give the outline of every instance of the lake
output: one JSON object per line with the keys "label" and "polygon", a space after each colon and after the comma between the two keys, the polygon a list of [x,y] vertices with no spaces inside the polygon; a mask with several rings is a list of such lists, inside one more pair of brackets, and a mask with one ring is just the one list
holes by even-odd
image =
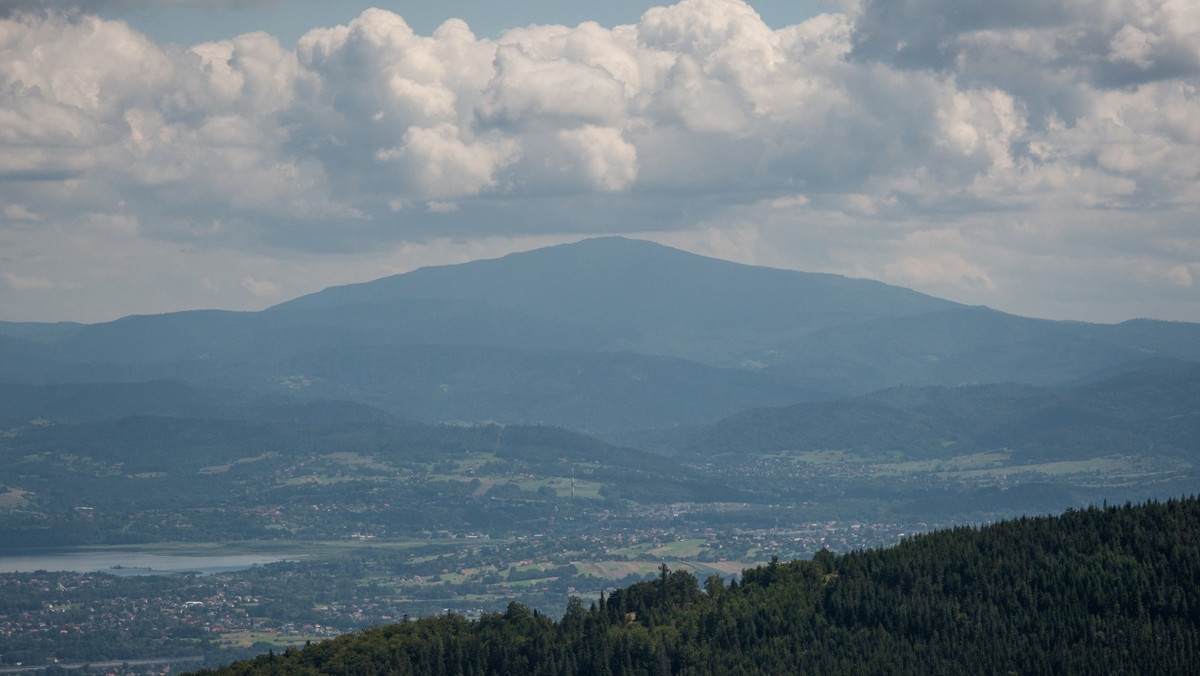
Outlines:
{"label": "lake", "polygon": [[124,550],[87,550],[46,551],[22,553],[0,554],[0,573],[46,571],[103,572],[119,575],[144,575],[194,572],[205,574],[242,570],[250,567],[298,557],[287,557],[279,555],[253,554],[207,555],[165,554]]}

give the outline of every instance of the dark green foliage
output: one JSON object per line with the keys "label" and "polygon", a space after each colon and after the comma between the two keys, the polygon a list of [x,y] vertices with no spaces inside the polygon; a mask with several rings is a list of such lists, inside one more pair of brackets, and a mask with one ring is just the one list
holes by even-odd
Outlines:
{"label": "dark green foliage", "polygon": [[473,623],[451,615],[372,629],[281,655],[268,655],[205,673],[211,675],[306,674],[582,674],[586,675],[816,673],[1199,673],[1200,664],[1200,500],[1190,498],[1142,505],[1070,511],[1060,517],[1024,518],[981,528],[960,528],[916,537],[889,549],[855,552],[837,557],[825,551],[810,561],[771,564],[745,572],[741,585],[709,578],[702,593],[694,576],[662,567],[660,578],[619,590],[586,610],[574,599],[558,624],[518,603]]}

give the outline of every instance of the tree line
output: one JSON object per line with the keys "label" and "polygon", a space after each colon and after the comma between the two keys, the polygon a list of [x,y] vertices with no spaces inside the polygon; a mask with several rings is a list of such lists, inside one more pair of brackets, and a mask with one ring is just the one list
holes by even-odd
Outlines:
{"label": "tree line", "polygon": [[1193,497],[1134,505],[1094,507],[1051,517],[1021,518],[979,528],[964,527],[917,536],[889,548],[853,552],[837,556],[825,550],[810,560],[772,563],[744,572],[740,582],[711,577],[701,583],[691,573],[661,567],[657,580],[630,585],[588,605],[573,598],[559,621],[517,603],[473,622],[451,614],[375,628],[305,647],[201,672],[207,676],[279,674],[512,675],[549,674],[601,676],[791,673],[1200,673],[1200,501]]}

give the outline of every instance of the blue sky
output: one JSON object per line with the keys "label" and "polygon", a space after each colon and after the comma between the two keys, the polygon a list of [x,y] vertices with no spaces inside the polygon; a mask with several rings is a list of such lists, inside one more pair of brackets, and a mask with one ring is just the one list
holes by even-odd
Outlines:
{"label": "blue sky", "polygon": [[[284,45],[293,45],[300,36],[316,26],[329,26],[347,23],[372,6],[398,13],[419,33],[428,34],[449,18],[462,18],[479,37],[496,37],[505,30],[525,25],[553,23],[575,26],[585,21],[594,21],[606,27],[636,23],[646,10],[659,4],[648,0],[613,0],[601,3],[563,2],[559,0],[530,0],[522,2],[494,2],[475,0],[376,2],[313,0],[277,0],[273,2],[182,4],[141,3],[103,7],[99,13],[104,17],[125,20],[134,28],[159,40],[187,44],[231,38],[242,33],[261,30],[274,34]],[[821,13],[840,10],[835,4],[813,0],[769,0],[750,3],[769,26],[780,27],[795,24]]]}
{"label": "blue sky", "polygon": [[0,0],[0,321],[105,321],[125,315],[203,308],[255,310],[329,286],[601,235],[622,234],[741,262],[875,279],[958,301],[1039,317],[1115,322],[1140,316],[1200,322],[1200,4],[1173,0],[847,0],[840,4],[687,0],[676,3],[367,3],[300,0]]}

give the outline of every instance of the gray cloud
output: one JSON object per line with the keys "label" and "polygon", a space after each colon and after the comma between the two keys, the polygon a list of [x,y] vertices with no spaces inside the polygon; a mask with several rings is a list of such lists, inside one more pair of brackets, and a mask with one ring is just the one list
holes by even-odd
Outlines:
{"label": "gray cloud", "polygon": [[1055,29],[1071,24],[1078,14],[1071,2],[1043,2],[1036,0],[865,0],[855,20],[852,56],[857,59],[884,61],[903,68],[953,69],[957,58],[965,47],[959,40],[964,36],[985,31],[1021,31]]}
{"label": "gray cloud", "polygon": [[1200,18],[1194,4],[1154,0],[1145,3],[1072,0],[1041,2],[1034,0],[1000,0],[957,2],[949,0],[867,0],[855,18],[852,58],[859,62],[882,62],[901,69],[925,69],[954,75],[963,86],[997,86],[1021,96],[1040,120],[1055,114],[1071,122],[1086,112],[1086,95],[1075,90],[1082,86],[1111,89],[1200,75]]}

